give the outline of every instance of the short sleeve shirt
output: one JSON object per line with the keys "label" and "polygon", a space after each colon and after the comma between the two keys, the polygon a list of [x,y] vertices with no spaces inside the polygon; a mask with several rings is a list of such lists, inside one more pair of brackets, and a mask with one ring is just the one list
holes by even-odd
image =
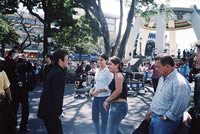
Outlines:
{"label": "short sleeve shirt", "polygon": [[10,83],[6,74],[3,70],[1,73],[0,71],[0,93],[5,93],[4,89],[5,89],[9,88],[10,84]]}

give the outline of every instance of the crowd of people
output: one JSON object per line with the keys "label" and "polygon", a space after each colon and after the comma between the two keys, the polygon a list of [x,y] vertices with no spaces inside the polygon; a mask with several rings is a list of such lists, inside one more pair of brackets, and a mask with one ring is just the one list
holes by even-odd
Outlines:
{"label": "crowd of people", "polygon": [[[28,123],[29,111],[28,92],[34,88],[32,81],[33,75],[38,75],[43,88],[40,99],[37,116],[43,121],[48,133],[49,134],[63,134],[61,119],[66,76],[66,69],[70,64],[67,51],[62,50],[58,50],[53,53],[53,55],[45,55],[45,63],[41,66],[39,71],[27,60],[26,56],[22,53],[20,48],[14,47],[4,59],[0,59],[0,117],[0,129],[3,134],[15,134],[17,131],[17,112],[20,103],[22,106],[22,114],[19,132],[26,132],[31,130],[27,126]],[[192,78],[195,78],[194,99],[194,106],[189,108],[191,101],[191,92],[192,90],[189,84],[191,71],[195,70],[196,74],[200,68],[200,45],[197,45],[197,51],[193,63],[193,70],[188,66],[186,58],[182,58],[178,64],[174,62],[173,58],[164,54],[158,54],[153,63],[149,64],[139,65],[138,71],[145,73],[145,82],[147,80],[151,71],[152,82],[155,94],[153,97],[151,104],[146,114],[144,119],[150,121],[149,130],[149,134],[174,134],[178,129],[182,121],[186,126],[191,128],[190,134],[198,134],[197,122],[198,124],[200,119],[198,116],[194,123],[193,112],[199,110],[200,104],[199,75],[193,75]],[[92,104],[92,118],[95,128],[96,134],[125,134],[120,128],[120,122],[125,118],[128,111],[127,92],[128,94],[127,79],[132,77],[132,70],[130,62],[125,70],[121,59],[115,56],[109,58],[106,54],[100,54],[96,63],[88,64],[85,66],[83,61],[80,65],[78,64],[75,72],[77,77],[77,78],[85,73],[86,75],[90,74],[94,75],[95,82],[94,87],[90,89],[89,96],[93,97]],[[193,122],[192,125],[188,123]]]}

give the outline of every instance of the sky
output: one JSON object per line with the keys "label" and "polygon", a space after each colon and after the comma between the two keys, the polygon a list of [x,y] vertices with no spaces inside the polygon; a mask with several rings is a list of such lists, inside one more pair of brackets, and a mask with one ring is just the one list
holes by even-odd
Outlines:
{"label": "sky", "polygon": [[[176,38],[177,48],[180,48],[181,50],[186,49],[190,49],[190,44],[191,44],[197,41],[196,36],[192,28],[185,30],[180,30],[176,31]],[[172,7],[184,7],[188,8],[191,7],[196,4],[199,9],[200,9],[200,0],[159,0],[154,0],[159,4],[163,3],[166,4],[166,1],[167,1],[167,5],[168,4]],[[119,16],[120,9],[119,8],[119,0],[102,0],[102,8],[104,13],[107,13]],[[124,26],[125,26],[128,10],[128,8],[124,8]],[[170,34],[168,33],[170,32],[166,32],[166,35]],[[169,42],[169,38],[167,38],[167,42]]]}

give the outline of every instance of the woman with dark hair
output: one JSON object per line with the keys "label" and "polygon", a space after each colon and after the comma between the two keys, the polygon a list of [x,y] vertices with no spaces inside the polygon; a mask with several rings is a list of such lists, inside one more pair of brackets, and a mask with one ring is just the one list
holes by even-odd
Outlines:
{"label": "woman with dark hair", "polygon": [[[105,134],[106,130],[108,115],[108,111],[105,111],[104,107],[103,109],[103,104],[106,99],[107,99],[110,94],[110,90],[108,86],[110,83],[113,77],[113,75],[111,72],[110,73],[106,64],[108,60],[108,56],[104,54],[103,54],[98,57],[98,61],[99,67],[96,71],[95,76],[95,83],[96,81],[95,87],[90,90],[90,96],[93,96],[94,98],[92,104],[92,119],[94,123],[96,131],[96,134]],[[99,119],[100,119],[99,115],[101,115],[101,122],[102,124],[99,123]]]}
{"label": "woman with dark hair", "polygon": [[105,100],[104,104],[104,108],[107,112],[110,103],[110,110],[108,118],[108,122],[107,127],[106,134],[124,134],[120,128],[119,128],[121,120],[125,117],[128,111],[127,96],[127,84],[124,76],[123,75],[122,63],[120,59],[118,57],[114,56],[109,59],[108,67],[110,72],[111,72],[114,74],[114,78],[113,79],[109,85],[109,87],[111,90],[111,95]]}

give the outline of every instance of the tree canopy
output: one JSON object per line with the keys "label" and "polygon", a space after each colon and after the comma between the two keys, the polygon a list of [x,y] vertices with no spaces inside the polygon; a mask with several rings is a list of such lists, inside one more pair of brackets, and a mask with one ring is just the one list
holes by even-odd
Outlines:
{"label": "tree canopy", "polygon": [[[55,42],[59,43],[57,44],[59,45],[54,47],[64,47],[70,49],[68,50],[72,50],[76,49],[75,46],[78,46],[84,50],[85,50],[86,53],[91,53],[93,47],[92,46],[96,45],[99,36],[98,32],[95,31],[90,25],[92,25],[88,22],[91,20],[88,20],[85,16],[81,16],[78,20],[77,18],[77,22],[75,25],[67,27],[60,29],[53,29],[53,33],[55,38]],[[91,47],[88,47],[89,46]]]}
{"label": "tree canopy", "polygon": [[1,56],[4,57],[5,51],[5,45],[12,44],[17,44],[18,38],[19,40],[19,36],[16,32],[16,30],[13,26],[14,24],[10,22],[1,14],[0,15],[0,40],[2,49],[1,50]]}

